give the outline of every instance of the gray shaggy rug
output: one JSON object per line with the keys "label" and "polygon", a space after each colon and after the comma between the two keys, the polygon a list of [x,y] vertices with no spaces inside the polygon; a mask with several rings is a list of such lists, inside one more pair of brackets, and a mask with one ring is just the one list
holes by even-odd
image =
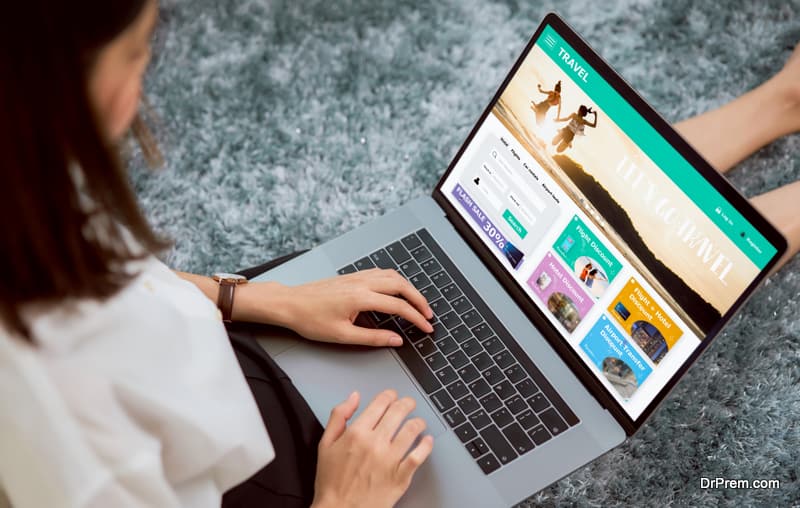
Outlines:
{"label": "gray shaggy rug", "polygon": [[[800,2],[728,0],[519,1],[513,0],[352,0],[335,2],[316,0],[163,0],[157,45],[146,88],[162,125],[156,130],[167,159],[166,169],[150,174],[136,153],[132,161],[132,178],[143,205],[155,225],[174,239],[176,246],[167,258],[174,268],[202,273],[243,268],[327,240],[431,190],[544,14],[556,9],[669,120],[677,120],[723,103],[753,87],[779,69],[800,36]],[[529,499],[524,505],[563,506],[788,506],[800,501],[799,350],[800,258],[771,278],[684,379],[644,428],[624,445]],[[799,178],[800,137],[788,137],[760,151],[731,173],[732,181],[749,196]],[[701,489],[700,477],[779,479],[781,488],[768,490]]]}

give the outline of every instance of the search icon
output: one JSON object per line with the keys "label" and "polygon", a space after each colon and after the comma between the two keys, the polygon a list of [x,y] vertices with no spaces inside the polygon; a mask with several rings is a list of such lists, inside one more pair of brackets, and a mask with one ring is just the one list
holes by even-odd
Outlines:
{"label": "search icon", "polygon": [[492,157],[496,159],[498,155],[498,152],[496,150],[492,150],[491,155]]}

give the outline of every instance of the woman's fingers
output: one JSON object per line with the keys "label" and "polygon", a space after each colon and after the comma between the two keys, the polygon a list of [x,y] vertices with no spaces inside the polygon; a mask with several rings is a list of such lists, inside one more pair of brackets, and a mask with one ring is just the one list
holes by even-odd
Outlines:
{"label": "woman's fingers", "polygon": [[397,315],[407,320],[412,323],[424,332],[429,333],[433,331],[433,327],[429,321],[415,308],[406,301],[400,298],[379,293],[373,293],[369,295],[369,302],[365,302],[369,309],[387,314]]}
{"label": "woman's fingers", "polygon": [[389,440],[395,435],[403,422],[414,409],[417,403],[410,397],[404,397],[391,404],[375,428],[379,436],[384,439]]}
{"label": "woman's fingers", "polygon": [[433,447],[433,437],[427,434],[414,449],[410,451],[406,457],[401,461],[397,472],[404,478],[409,481],[418,468],[424,463],[432,451]]}
{"label": "woman's fingers", "polygon": [[353,422],[352,427],[358,429],[369,431],[373,430],[384,415],[390,405],[397,400],[397,392],[390,389],[382,392],[377,395],[364,410],[360,416]]}
{"label": "woman's fingers", "polygon": [[353,392],[346,400],[333,408],[330,415],[326,428],[320,441],[320,445],[327,446],[337,440],[345,430],[347,421],[352,417],[358,407],[360,396],[357,392]]}
{"label": "woman's fingers", "polygon": [[426,422],[420,418],[413,418],[406,421],[405,422],[397,433],[392,442],[392,445],[397,455],[401,457],[404,457],[420,434],[426,429]]}
{"label": "woman's fingers", "polygon": [[420,312],[427,319],[433,318],[433,313],[424,296],[415,288],[413,284],[401,275],[395,270],[388,269],[386,270],[376,270],[374,274],[369,274],[369,271],[363,272],[369,276],[370,289],[388,295],[397,295],[403,298]]}
{"label": "woman's fingers", "polygon": [[348,322],[343,326],[341,331],[337,335],[338,341],[348,344],[355,344],[381,347],[386,346],[397,347],[402,345],[404,339],[391,330],[368,328],[358,326]]}

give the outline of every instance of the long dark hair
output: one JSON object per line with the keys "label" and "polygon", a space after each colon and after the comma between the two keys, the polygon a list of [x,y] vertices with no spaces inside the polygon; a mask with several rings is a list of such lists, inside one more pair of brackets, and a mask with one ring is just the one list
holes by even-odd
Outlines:
{"label": "long dark hair", "polygon": [[[89,74],[98,52],[135,21],[148,0],[82,0],[78,2],[55,2],[44,0],[27,0],[5,4],[0,19],[0,182],[4,195],[0,200],[0,265],[5,273],[0,278],[0,321],[13,333],[34,342],[22,311],[29,303],[52,303],[73,298],[107,298],[122,288],[133,276],[125,264],[166,248],[168,244],[154,233],[140,211],[117,150],[103,133],[88,94]],[[126,240],[125,231],[130,233],[134,242]]]}

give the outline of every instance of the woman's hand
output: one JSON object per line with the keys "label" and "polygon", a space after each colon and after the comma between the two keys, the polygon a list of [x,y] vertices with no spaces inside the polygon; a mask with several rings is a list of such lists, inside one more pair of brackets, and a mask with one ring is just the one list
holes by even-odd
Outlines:
{"label": "woman's hand", "polygon": [[354,393],[345,401],[333,409],[325,431],[320,441],[313,508],[377,508],[392,507],[407,490],[415,472],[431,453],[434,439],[427,435],[412,449],[412,445],[425,428],[425,422],[421,418],[406,419],[415,406],[414,400],[410,398],[397,399],[396,391],[388,390],[379,394],[353,423],[348,427],[347,422],[354,414],[359,404],[359,395]]}
{"label": "woman's hand", "polygon": [[423,295],[406,279],[395,270],[387,269],[371,269],[291,287],[284,286],[274,283],[253,283],[238,287],[234,303],[234,319],[276,324],[292,329],[307,338],[317,341],[378,346],[398,346],[402,344],[402,339],[394,331],[357,326],[353,323],[360,312],[371,311],[397,315],[404,318],[425,332],[431,333],[434,329],[427,320],[434,316]]}

